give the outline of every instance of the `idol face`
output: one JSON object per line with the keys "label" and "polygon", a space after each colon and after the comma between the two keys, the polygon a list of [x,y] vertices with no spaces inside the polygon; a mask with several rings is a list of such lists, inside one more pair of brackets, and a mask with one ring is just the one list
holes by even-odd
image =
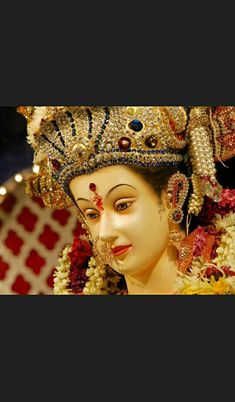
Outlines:
{"label": "idol face", "polygon": [[86,220],[93,238],[99,238],[111,246],[113,261],[112,268],[123,275],[135,275],[147,270],[152,270],[157,264],[168,244],[169,234],[168,213],[163,201],[158,196],[150,185],[138,174],[126,166],[109,166],[88,175],[79,176],[73,179],[70,184],[70,189],[76,201],[79,208]]}

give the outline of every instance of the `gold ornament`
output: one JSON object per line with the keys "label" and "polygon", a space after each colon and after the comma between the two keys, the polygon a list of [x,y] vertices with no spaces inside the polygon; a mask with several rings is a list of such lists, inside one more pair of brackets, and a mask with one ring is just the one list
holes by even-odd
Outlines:
{"label": "gold ornament", "polygon": [[[73,178],[79,175],[92,172],[104,166],[122,164],[150,167],[167,166],[178,166],[183,159],[180,152],[186,145],[185,133],[187,121],[187,115],[185,109],[179,106],[120,107],[116,106],[106,107],[97,106],[93,107],[77,106],[66,107],[60,106],[52,107],[34,107],[28,126],[28,139],[35,151],[34,162],[38,164],[45,159],[48,163],[48,169],[54,180],[58,182],[66,193],[70,196],[69,183]],[[26,116],[26,110],[21,108],[17,109]]]}
{"label": "gold ornament", "polygon": [[[187,143],[189,147],[189,159],[192,165],[193,173],[191,178],[193,189],[189,204],[189,212],[198,215],[201,209],[205,194],[215,201],[219,201],[222,188],[216,180],[215,160],[225,160],[235,154],[235,107],[210,107],[206,106],[192,107],[188,117],[185,108],[180,106],[103,106],[21,106],[17,110],[27,118],[28,141],[35,150],[34,163],[38,165],[43,165],[48,172],[44,171],[45,178],[39,180],[41,190],[44,182],[47,190],[47,204],[52,206],[54,197],[57,205],[59,197],[55,197],[48,191],[49,175],[53,181],[53,186],[58,183],[58,194],[64,193],[72,199],[69,189],[69,183],[76,176],[91,173],[103,167],[111,165],[123,165],[147,167],[179,167],[183,160],[182,151]],[[37,179],[28,191],[38,188]]]}
{"label": "gold ornament", "polygon": [[192,174],[191,179],[192,184],[193,188],[193,192],[190,196],[188,207],[188,212],[193,214],[197,216],[201,210],[204,200],[204,199],[201,187],[201,183],[198,177],[194,174]]}
{"label": "gold ornament", "polygon": [[206,195],[214,200],[218,202],[220,200],[220,196],[222,189],[216,178],[216,171],[214,158],[213,135],[210,116],[210,110],[208,106],[193,107],[190,113],[189,125],[187,130],[189,139],[188,141],[189,145],[189,153],[193,171],[192,179],[193,191],[189,204],[189,212],[198,215],[202,207],[204,196]]}
{"label": "gold ornament", "polygon": [[183,240],[184,236],[184,234],[177,229],[171,229],[169,235],[169,242],[173,245],[179,250],[181,241]]}
{"label": "gold ornament", "polygon": [[177,172],[171,176],[168,182],[166,193],[167,193],[167,199],[170,201],[171,207],[169,214],[169,218],[173,223],[177,223],[177,224],[182,222],[184,214],[182,208],[187,196],[189,188],[189,183],[187,177],[183,174],[179,172]]}
{"label": "gold ornament", "polygon": [[73,204],[70,198],[66,195],[61,187],[57,182],[53,180],[48,171],[46,167],[42,167],[39,173],[33,175],[29,178],[25,180],[26,186],[26,194],[30,197],[28,198],[38,197],[42,198],[45,206],[56,209],[62,209],[67,208],[72,206]]}

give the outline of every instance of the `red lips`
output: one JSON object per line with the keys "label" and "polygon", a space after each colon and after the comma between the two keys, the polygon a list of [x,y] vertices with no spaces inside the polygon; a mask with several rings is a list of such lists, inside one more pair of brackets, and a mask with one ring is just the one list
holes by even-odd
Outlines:
{"label": "red lips", "polygon": [[120,245],[122,246],[117,246],[113,248],[112,249],[112,253],[116,256],[120,255],[124,253],[130,249],[131,245]]}

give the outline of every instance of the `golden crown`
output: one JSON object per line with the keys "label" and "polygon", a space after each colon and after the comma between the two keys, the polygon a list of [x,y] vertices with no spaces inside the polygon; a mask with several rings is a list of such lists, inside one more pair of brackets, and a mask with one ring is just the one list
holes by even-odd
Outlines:
{"label": "golden crown", "polygon": [[172,166],[178,168],[183,159],[181,150],[188,144],[188,160],[192,170],[191,180],[193,189],[189,202],[189,212],[197,215],[202,207],[204,195],[208,195],[215,200],[219,200],[221,188],[216,179],[215,161],[224,161],[235,155],[235,106],[218,106],[214,107],[204,106],[189,107],[188,116],[185,108],[181,106],[103,106],[38,106],[22,106],[17,110],[27,118],[28,141],[35,150],[34,163],[40,164],[40,173],[31,177],[27,182],[26,191],[30,197],[35,195],[42,197],[45,205],[55,208],[62,208],[72,206],[73,202],[69,189],[69,182],[76,176],[92,172],[100,168],[110,165],[128,165],[148,167]]}
{"label": "golden crown", "polygon": [[178,166],[183,158],[180,152],[186,145],[185,133],[187,121],[187,115],[184,107],[176,106],[154,106],[134,107],[112,106],[106,107],[96,106],[92,107],[78,106],[67,107],[61,106],[43,107],[21,107],[17,109],[28,119],[28,139],[35,151],[34,163],[38,163],[47,158],[47,166],[53,179],[60,184],[65,192],[69,194],[69,182],[76,176],[92,172],[104,166],[122,164],[141,166],[145,167]]}

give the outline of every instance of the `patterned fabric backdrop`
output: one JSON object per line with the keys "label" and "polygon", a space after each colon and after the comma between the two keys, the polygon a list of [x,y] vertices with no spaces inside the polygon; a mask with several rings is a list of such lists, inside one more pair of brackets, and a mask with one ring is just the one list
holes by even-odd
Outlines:
{"label": "patterned fabric backdrop", "polygon": [[13,190],[7,194],[0,206],[0,294],[15,294],[28,295],[45,294],[53,294],[53,272],[60,253],[66,244],[72,241],[73,236],[78,228],[74,214],[69,210],[52,210],[43,206],[41,198],[30,199],[25,195],[24,184],[20,183],[16,183]]}

